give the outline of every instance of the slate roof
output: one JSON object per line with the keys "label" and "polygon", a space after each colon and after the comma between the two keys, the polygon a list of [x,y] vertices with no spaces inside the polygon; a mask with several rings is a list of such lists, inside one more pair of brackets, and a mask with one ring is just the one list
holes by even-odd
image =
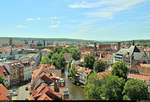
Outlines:
{"label": "slate roof", "polygon": [[134,56],[134,60],[143,60],[148,59],[146,53],[145,52],[141,52],[139,48],[137,46],[133,46],[133,45],[129,48],[123,48],[118,51],[115,55],[118,56],[116,55],[123,56],[129,55],[129,56],[133,55]]}
{"label": "slate roof", "polygon": [[129,53],[130,57],[133,53],[134,52],[140,52],[140,51],[136,46],[132,46],[129,48],[123,48],[119,50],[116,54],[118,54],[125,55]]}

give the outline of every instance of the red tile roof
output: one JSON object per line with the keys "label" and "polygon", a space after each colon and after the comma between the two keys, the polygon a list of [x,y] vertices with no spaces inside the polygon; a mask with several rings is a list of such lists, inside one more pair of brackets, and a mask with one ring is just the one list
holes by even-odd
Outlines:
{"label": "red tile roof", "polygon": [[[60,96],[63,95],[60,93],[59,92],[56,92],[54,91],[54,88],[49,88],[49,87],[43,84],[40,85],[37,89],[34,90],[34,91],[36,91],[34,92],[35,94],[33,94],[33,90],[32,90],[32,93],[30,97],[30,100],[52,100],[52,98],[58,98],[58,99],[61,99],[57,95],[60,95]],[[35,92],[36,92],[36,93]]]}
{"label": "red tile roof", "polygon": [[101,58],[102,61],[107,62],[109,58],[113,58],[113,55],[108,53],[106,53],[104,58]]}
{"label": "red tile roof", "polygon": [[7,100],[8,102],[9,98],[1,94],[0,95],[0,100]]}
{"label": "red tile roof", "polygon": [[[20,62],[22,61],[17,61],[13,62],[8,64],[8,65],[12,71],[14,68],[19,68],[15,65],[19,63],[20,63],[20,67],[24,67],[24,65]],[[12,66],[14,63],[14,67]]]}
{"label": "red tile roof", "polygon": [[[53,81],[54,79],[56,79],[56,76],[53,74],[52,76],[52,73],[51,73],[48,75],[49,74],[44,72],[40,74],[40,78],[45,81],[44,81],[49,82],[49,81]],[[54,75],[54,76],[53,75]]]}
{"label": "red tile roof", "polygon": [[150,64],[140,64],[141,67],[150,68]]}
{"label": "red tile roof", "polygon": [[86,76],[88,76],[91,72],[92,70],[88,68],[77,66],[77,72]]}
{"label": "red tile roof", "polygon": [[8,91],[1,83],[0,86],[0,94],[3,94],[5,97],[7,95]]}
{"label": "red tile roof", "polygon": [[145,75],[150,75],[150,64],[142,64],[138,63],[138,64],[133,65],[133,68],[139,71],[140,74]]}
{"label": "red tile roof", "polygon": [[137,80],[142,80],[146,81],[147,85],[149,80],[150,80],[150,76],[141,75],[133,74],[128,74],[128,78],[139,79]]}
{"label": "red tile roof", "polygon": [[37,94],[41,92],[41,90],[45,88],[47,86],[43,83],[41,84],[40,85],[36,90]]}
{"label": "red tile roof", "polygon": [[148,47],[144,48],[145,53],[146,52],[149,52],[150,51],[150,47]]}
{"label": "red tile roof", "polygon": [[46,52],[51,52],[53,50],[49,49],[45,48],[45,49],[40,50]]}
{"label": "red tile roof", "polygon": [[98,78],[101,79],[104,77],[102,76],[108,75],[112,72],[110,70],[106,70],[108,71],[100,72],[98,74]]}
{"label": "red tile roof", "polygon": [[31,100],[35,100],[31,94],[29,98]]}
{"label": "red tile roof", "polygon": [[[55,69],[55,66],[53,65],[43,64],[39,64],[41,65],[37,67],[40,67],[32,71],[33,72],[32,77],[31,84],[32,84],[37,81],[38,81],[39,78],[38,78],[40,75],[41,71],[45,71],[46,72],[50,69]],[[42,75],[41,74],[41,76],[42,76]]]}
{"label": "red tile roof", "polygon": [[8,91],[1,83],[0,85],[0,100],[9,100],[7,96]]}
{"label": "red tile roof", "polygon": [[43,94],[36,100],[53,100],[51,98],[44,93],[45,94]]}

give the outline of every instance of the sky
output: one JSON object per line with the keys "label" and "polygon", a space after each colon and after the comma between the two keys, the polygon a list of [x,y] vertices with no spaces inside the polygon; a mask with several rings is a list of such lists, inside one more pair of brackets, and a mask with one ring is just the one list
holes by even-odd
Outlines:
{"label": "sky", "polygon": [[75,39],[96,40],[125,40],[146,39],[150,39],[150,0],[1,0],[0,5],[0,37],[24,37],[47,38],[71,38]]}

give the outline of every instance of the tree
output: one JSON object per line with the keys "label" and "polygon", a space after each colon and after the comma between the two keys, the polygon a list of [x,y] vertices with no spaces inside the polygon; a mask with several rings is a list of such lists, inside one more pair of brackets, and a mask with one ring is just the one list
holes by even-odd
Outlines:
{"label": "tree", "polygon": [[50,60],[53,54],[53,52],[49,52],[48,55],[48,57]]}
{"label": "tree", "polygon": [[66,67],[68,71],[69,72],[71,68],[71,62],[68,62],[67,65],[67,67]]}
{"label": "tree", "polygon": [[95,61],[95,59],[93,55],[86,55],[84,58],[84,66],[88,68],[93,69],[93,65]]}
{"label": "tree", "polygon": [[133,79],[131,79],[127,81],[124,87],[124,88],[123,92],[125,101],[126,99],[135,100],[147,100],[148,98],[148,87],[146,83],[141,80]]}
{"label": "tree", "polygon": [[57,61],[59,54],[58,53],[54,53],[51,58],[51,60],[52,64],[56,66],[57,69],[56,63],[57,65]]}
{"label": "tree", "polygon": [[43,56],[41,62],[41,64],[50,64],[50,60],[47,56]]}
{"label": "tree", "polygon": [[111,71],[112,75],[117,75],[115,76],[121,77],[125,79],[127,79],[127,76],[128,68],[124,62],[117,62],[113,64],[112,69]]}
{"label": "tree", "polygon": [[74,84],[77,80],[76,81],[77,68],[73,65],[71,69],[69,71],[69,76],[73,77],[71,78],[73,79],[71,79]]}
{"label": "tree", "polygon": [[101,91],[101,87],[96,86],[93,84],[88,84],[85,88],[86,92],[85,93],[87,99],[90,100],[100,100],[102,98],[100,97]]}
{"label": "tree", "polygon": [[64,73],[66,62],[65,64],[65,59],[63,55],[64,54],[59,54],[57,59],[56,66],[57,68],[62,70]]}
{"label": "tree", "polygon": [[51,60],[52,64],[56,66],[57,69],[61,69],[63,72],[65,68],[65,63],[66,65],[65,60],[65,59],[63,55],[64,54],[60,54],[56,53],[52,55]]}
{"label": "tree", "polygon": [[100,72],[105,71],[106,65],[106,63],[105,62],[101,60],[98,60],[94,62],[94,71],[96,72]]}
{"label": "tree", "polygon": [[60,53],[62,50],[62,48],[60,47],[54,47],[53,52],[54,53]]}
{"label": "tree", "polygon": [[70,47],[67,47],[63,48],[61,52],[64,54],[65,53],[70,53],[69,48]]}
{"label": "tree", "polygon": [[101,88],[102,90],[102,97],[105,97],[105,99],[112,100],[121,100],[123,95],[122,94],[123,88],[125,83],[125,79],[121,78],[117,77],[119,76],[108,75],[106,76],[104,76],[103,79],[103,84]]}
{"label": "tree", "polygon": [[96,72],[93,73],[92,73],[88,76],[88,80],[86,86],[85,84],[84,93],[87,99],[98,100],[102,98],[100,96],[101,92],[101,82],[102,81],[98,80],[98,76]]}
{"label": "tree", "polygon": [[80,50],[76,48],[71,48],[72,59],[73,58],[75,60],[79,60],[80,58],[80,54],[81,56]]}
{"label": "tree", "polygon": [[4,79],[0,74],[0,84],[3,84]]}

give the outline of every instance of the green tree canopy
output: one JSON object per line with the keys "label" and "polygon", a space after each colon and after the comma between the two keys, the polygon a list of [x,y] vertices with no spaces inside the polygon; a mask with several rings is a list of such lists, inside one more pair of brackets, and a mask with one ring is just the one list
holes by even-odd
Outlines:
{"label": "green tree canopy", "polygon": [[64,54],[65,53],[70,53],[69,48],[70,47],[64,47],[61,52]]}
{"label": "green tree canopy", "polygon": [[59,54],[57,59],[56,66],[57,66],[59,70],[60,68],[63,72],[65,68],[66,63],[65,60],[65,59],[63,54]]}
{"label": "green tree canopy", "polygon": [[71,69],[70,70],[70,75],[71,77],[75,77],[75,75],[77,72],[77,68],[73,65]]}
{"label": "green tree canopy", "polygon": [[76,66],[73,65],[69,70],[69,76],[73,78],[71,79],[73,83],[77,82],[76,76],[77,72],[77,70]]}
{"label": "green tree canopy", "polygon": [[104,99],[113,100],[121,100],[123,95],[122,94],[123,88],[125,83],[125,79],[121,78],[117,77],[119,76],[108,75],[106,76],[104,76],[103,79],[103,84],[101,88],[102,90],[102,96],[106,98]]}
{"label": "green tree canopy", "polygon": [[97,100],[101,99],[100,95],[101,93],[101,82],[98,78],[98,76],[96,72],[91,73],[88,77],[88,80],[86,85],[84,89],[84,93],[87,99],[96,100]]}
{"label": "green tree canopy", "polygon": [[60,47],[54,47],[53,49],[53,53],[60,53],[62,50],[62,48]]}
{"label": "green tree canopy", "polygon": [[0,74],[0,84],[3,84],[4,79]]}
{"label": "green tree canopy", "polygon": [[60,55],[58,53],[54,53],[51,58],[51,60],[52,64],[56,66],[58,57]]}
{"label": "green tree canopy", "polygon": [[53,54],[53,52],[49,52],[48,55],[48,57],[50,60]]}
{"label": "green tree canopy", "polygon": [[94,66],[95,59],[93,55],[86,55],[84,58],[84,66],[88,68],[93,69],[93,64]]}
{"label": "green tree canopy", "polygon": [[128,68],[124,62],[117,62],[113,64],[112,69],[111,71],[112,75],[117,75],[115,76],[121,77],[125,79],[127,79],[128,69]]}
{"label": "green tree canopy", "polygon": [[50,59],[46,56],[42,56],[41,64],[51,64],[50,61]]}
{"label": "green tree canopy", "polygon": [[107,65],[104,61],[100,60],[98,60],[94,62],[94,71],[96,72],[100,72],[105,71],[105,70],[107,66]]}
{"label": "green tree canopy", "polygon": [[126,99],[137,100],[147,100],[148,98],[148,87],[146,83],[141,80],[133,79],[131,79],[127,81],[124,87],[124,88],[123,92],[125,101]]}
{"label": "green tree canopy", "polygon": [[81,53],[79,49],[75,48],[71,48],[70,51],[72,55],[72,58],[75,60],[79,60],[81,55]]}
{"label": "green tree canopy", "polygon": [[57,69],[61,69],[63,71],[65,68],[65,63],[66,65],[65,60],[65,59],[63,55],[63,54],[54,53],[51,58],[51,63],[56,66]]}

